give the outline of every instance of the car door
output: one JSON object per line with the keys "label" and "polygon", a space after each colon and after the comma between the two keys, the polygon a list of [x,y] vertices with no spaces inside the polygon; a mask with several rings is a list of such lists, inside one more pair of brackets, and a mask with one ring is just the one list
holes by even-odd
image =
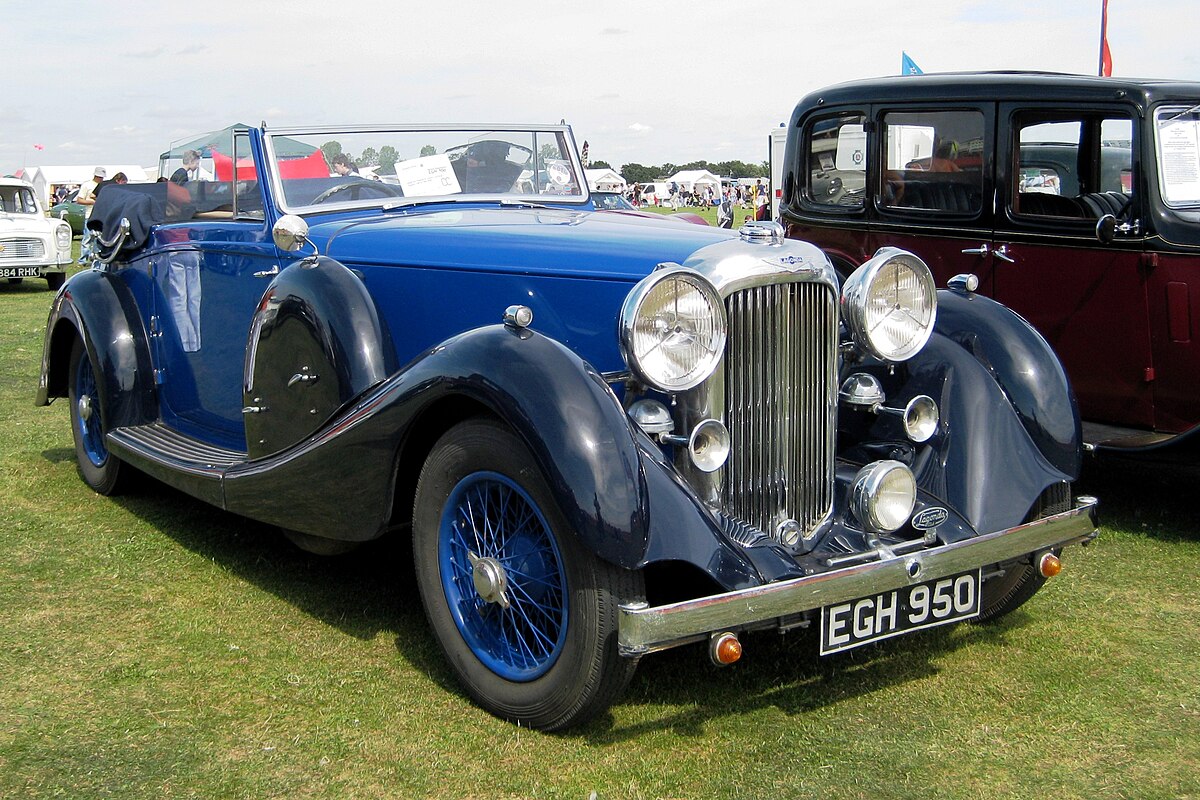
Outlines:
{"label": "car door", "polygon": [[243,132],[234,139],[235,157],[229,161],[229,173],[217,169],[216,179],[175,186],[177,196],[186,194],[186,220],[162,226],[157,235],[164,246],[152,256],[151,267],[156,285],[156,310],[151,322],[156,372],[164,422],[188,434],[231,449],[246,450],[242,389],[245,349],[248,332],[260,299],[280,267],[279,252],[273,243],[265,217],[263,191],[251,167],[239,174],[239,164],[247,164],[248,142]]}
{"label": "car door", "polygon": [[[1139,185],[1134,112],[1131,106],[1006,103],[1000,105],[1000,143],[997,176],[999,206],[991,262],[991,292],[996,299],[1020,313],[1044,335],[1057,352],[1072,381],[1085,420],[1127,427],[1154,427],[1154,373],[1141,226],[1142,200],[1134,189]],[[1111,212],[1127,230],[1119,231],[1111,242],[1097,236],[1098,219]]]}
{"label": "car door", "polygon": [[940,287],[956,274],[970,271],[979,275],[985,292],[990,286],[990,253],[993,222],[993,167],[994,103],[976,103],[930,108],[897,105],[876,107],[872,149],[878,169],[871,171],[873,214],[871,247],[896,246],[913,252],[927,263]]}

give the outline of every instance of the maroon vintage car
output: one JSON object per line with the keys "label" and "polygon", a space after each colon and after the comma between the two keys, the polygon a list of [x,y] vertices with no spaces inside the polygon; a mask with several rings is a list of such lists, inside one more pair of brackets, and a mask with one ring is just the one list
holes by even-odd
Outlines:
{"label": "maroon vintage car", "polygon": [[957,275],[975,275],[979,291],[1019,311],[1051,342],[1068,369],[1083,415],[1085,440],[1100,450],[1194,456],[1200,449],[1200,84],[1155,80],[1133,80],[1054,74],[1005,72],[893,77],[839,84],[803,97],[789,121],[779,215],[788,235],[822,245],[845,275],[883,246],[899,246],[922,256],[941,285]]}

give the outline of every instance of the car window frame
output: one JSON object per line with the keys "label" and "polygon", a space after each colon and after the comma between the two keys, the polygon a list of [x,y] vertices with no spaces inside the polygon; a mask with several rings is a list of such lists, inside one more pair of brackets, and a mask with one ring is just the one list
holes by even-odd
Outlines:
{"label": "car window frame", "polygon": [[[996,221],[998,230],[1008,229],[1013,231],[1052,232],[1062,235],[1094,239],[1098,219],[1087,217],[1076,218],[1056,215],[1019,213],[1015,209],[1020,155],[1019,122],[1025,126],[1052,121],[1057,117],[1066,117],[1071,120],[1102,119],[1121,117],[1129,119],[1131,131],[1131,204],[1126,215],[1127,219],[1142,219],[1145,214],[1145,189],[1141,179],[1141,116],[1137,107],[1131,104],[1118,102],[1044,101],[1003,101],[996,119],[1001,130],[996,158]],[[1079,196],[1084,195],[1082,170],[1077,177],[1081,183]],[[1094,172],[1098,167],[1093,165],[1090,171]]]}
{"label": "car window frame", "polygon": [[[874,156],[871,106],[867,104],[849,104],[816,110],[800,121],[800,136],[794,137],[801,154],[785,152],[786,164],[800,164],[801,175],[793,175],[789,169],[784,172],[783,203],[799,207],[808,213],[833,217],[862,218],[869,212]],[[816,201],[812,194],[812,165],[809,159],[812,153],[812,135],[815,124],[826,119],[859,115],[862,119],[866,136],[866,164],[862,204],[858,207],[837,205]],[[786,184],[791,181],[791,192]],[[789,198],[789,193],[794,193],[794,199]]]}
{"label": "car window frame", "polygon": [[[995,210],[995,191],[996,102],[992,101],[962,101],[957,99],[943,104],[937,104],[926,101],[918,103],[891,103],[874,105],[868,141],[874,162],[873,174],[868,175],[872,206],[877,220],[889,222],[918,222],[925,225],[937,226],[943,221],[983,228],[991,225]],[[955,112],[978,113],[982,118],[983,142],[981,152],[980,208],[975,212],[961,213],[938,209],[927,209],[889,205],[884,201],[886,166],[886,117],[890,114],[953,113]]]}

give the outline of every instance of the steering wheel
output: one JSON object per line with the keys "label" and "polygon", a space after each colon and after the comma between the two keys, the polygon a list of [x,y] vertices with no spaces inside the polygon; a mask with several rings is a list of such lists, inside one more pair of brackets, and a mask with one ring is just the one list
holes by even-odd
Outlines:
{"label": "steering wheel", "polygon": [[[363,187],[380,191],[382,194],[393,197],[400,197],[404,194],[393,186],[377,181],[361,178],[356,178],[332,186],[315,197],[309,204],[313,205],[323,203],[331,197],[340,192],[350,189],[362,190]],[[357,200],[359,196],[359,191],[355,191],[351,198]]]}

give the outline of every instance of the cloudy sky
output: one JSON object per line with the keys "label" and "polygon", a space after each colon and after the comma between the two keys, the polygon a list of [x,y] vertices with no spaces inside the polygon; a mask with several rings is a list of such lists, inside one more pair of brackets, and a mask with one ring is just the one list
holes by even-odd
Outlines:
{"label": "cloudy sky", "polygon": [[[170,142],[236,122],[281,126],[421,122],[569,122],[593,156],[613,164],[766,159],[766,131],[786,119],[801,95],[833,82],[898,73],[903,49],[925,71],[1032,69],[1096,74],[1101,0],[957,0],[828,2],[824,0],[532,0],[427,2],[359,0],[214,0],[185,4],[146,0],[3,0],[5,67],[0,82],[0,174],[39,164],[153,163]],[[1109,35],[1116,75],[1200,80],[1200,11],[1195,0],[1110,0]]]}

